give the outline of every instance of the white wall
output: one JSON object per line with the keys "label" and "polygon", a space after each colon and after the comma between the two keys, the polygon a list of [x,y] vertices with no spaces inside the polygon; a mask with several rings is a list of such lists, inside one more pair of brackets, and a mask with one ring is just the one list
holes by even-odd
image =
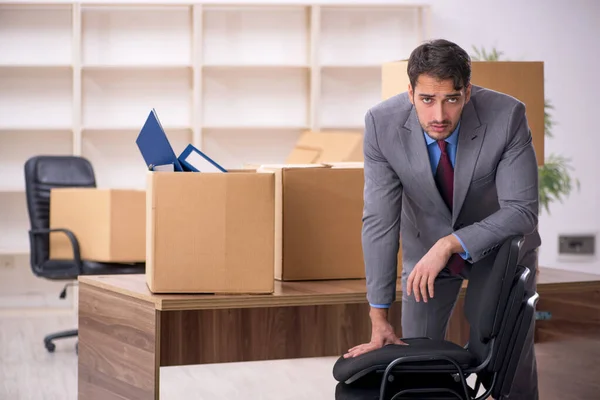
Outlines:
{"label": "white wall", "polygon": [[505,0],[501,1],[463,0],[432,0],[431,27],[431,36],[444,38],[454,41],[471,53],[472,45],[498,48],[509,59],[545,61],[545,96],[556,106],[553,115],[557,124],[553,130],[554,138],[546,140],[546,152],[561,154],[572,158],[573,175],[579,179],[581,186],[580,193],[575,192],[563,204],[555,203],[551,205],[551,214],[543,213],[540,220],[540,227],[543,243],[540,254],[540,265],[544,266],[600,273],[600,260],[596,257],[590,259],[574,260],[560,259],[558,253],[558,235],[565,233],[598,233],[600,229],[600,214],[598,210],[598,186],[600,162],[592,141],[600,135],[600,128],[595,120],[600,82],[598,75],[600,68],[600,0],[575,0],[569,1],[547,0]]}

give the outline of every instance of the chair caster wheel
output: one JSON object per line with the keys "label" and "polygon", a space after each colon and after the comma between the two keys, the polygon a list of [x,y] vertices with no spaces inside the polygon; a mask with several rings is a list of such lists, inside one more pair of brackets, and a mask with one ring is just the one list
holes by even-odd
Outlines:
{"label": "chair caster wheel", "polygon": [[47,341],[49,342],[45,342],[45,346],[48,352],[53,353],[55,351],[55,347],[56,347],[54,343]]}

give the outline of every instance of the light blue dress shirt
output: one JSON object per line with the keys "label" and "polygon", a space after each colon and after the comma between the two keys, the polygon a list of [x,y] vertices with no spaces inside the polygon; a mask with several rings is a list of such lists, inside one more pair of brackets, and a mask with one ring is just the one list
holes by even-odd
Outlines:
{"label": "light blue dress shirt", "polygon": [[[435,175],[441,154],[441,151],[435,139],[433,139],[424,132],[424,136],[428,151],[432,173]],[[454,131],[446,140],[448,144],[446,148],[453,167],[455,166],[460,123]],[[470,255],[461,239],[455,234],[454,235],[458,240],[465,251],[463,253],[459,253],[464,260],[470,259]],[[391,304],[369,304],[373,307],[378,308],[389,308]]]}

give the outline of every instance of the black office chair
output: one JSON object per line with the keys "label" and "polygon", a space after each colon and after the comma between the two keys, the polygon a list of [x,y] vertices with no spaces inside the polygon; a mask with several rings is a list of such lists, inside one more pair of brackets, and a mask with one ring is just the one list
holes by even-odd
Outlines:
{"label": "black office chair", "polygon": [[[55,188],[74,187],[91,188],[96,187],[96,183],[94,171],[89,161],[83,158],[75,156],[52,156],[40,155],[28,159],[24,166],[26,196],[30,225],[29,235],[30,247],[30,262],[33,273],[37,276],[53,280],[76,280],[79,275],[124,274],[140,274],[145,272],[145,263],[125,264],[89,262],[81,259],[78,240],[72,232],[64,228],[49,229],[50,197],[50,189]],[[69,238],[73,249],[73,260],[49,260],[49,236],[50,232],[61,232]],[[74,329],[47,335],[44,339],[46,349],[51,353],[56,349],[53,340],[63,338],[74,337],[78,335],[78,330]],[[72,283],[67,283],[59,298],[65,298],[67,287]]]}
{"label": "black office chair", "polygon": [[[485,399],[491,395],[496,398],[510,390],[514,376],[514,369],[523,348],[528,329],[532,320],[538,295],[526,293],[529,280],[533,278],[529,269],[518,265],[518,257],[523,237],[514,237],[506,241],[499,250],[491,268],[480,266],[472,269],[465,300],[465,313],[470,326],[470,341],[464,348],[450,341],[425,338],[401,338],[409,345],[390,345],[355,358],[345,359],[341,356],[334,366],[333,373],[335,379],[339,382],[336,388],[336,400],[391,400],[422,398],[433,399]],[[470,374],[477,374],[476,384],[472,388],[466,383]],[[482,384],[486,390],[483,395],[476,397]]]}

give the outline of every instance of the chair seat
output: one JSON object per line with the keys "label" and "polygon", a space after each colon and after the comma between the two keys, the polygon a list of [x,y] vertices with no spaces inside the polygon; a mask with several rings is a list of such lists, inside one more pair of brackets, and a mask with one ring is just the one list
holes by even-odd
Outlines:
{"label": "chair seat", "polygon": [[[385,393],[384,400],[390,400],[401,391],[409,389],[418,389],[427,388],[427,394],[420,392],[404,393],[394,399],[425,399],[432,400],[465,399],[464,392],[461,383],[454,380],[451,374],[447,373],[411,373],[404,379],[395,379],[387,384]],[[335,390],[335,400],[380,400],[380,387],[383,374],[371,374],[351,384],[347,384],[343,382],[337,384]],[[469,387],[469,395],[474,395],[473,390]]]}
{"label": "chair seat", "polygon": [[145,263],[128,264],[118,263],[104,263],[88,261],[82,261],[82,272],[77,269],[72,261],[68,260],[48,260],[43,263],[44,277],[57,280],[68,279],[75,279],[80,275],[101,275],[124,274],[137,274],[144,273],[145,269]]}
{"label": "chair seat", "polygon": [[[353,358],[339,358],[334,366],[333,371],[334,378],[339,382],[349,383],[366,375],[373,372],[383,373],[389,364],[397,358],[412,356],[421,356],[425,357],[434,355],[447,357],[453,360],[465,371],[478,365],[478,360],[473,354],[453,342],[441,340],[433,340],[426,338],[417,338],[413,339],[403,339],[408,345],[389,345]],[[420,371],[457,373],[456,368],[447,361],[431,359],[422,361],[399,364],[393,369],[396,371]]]}

